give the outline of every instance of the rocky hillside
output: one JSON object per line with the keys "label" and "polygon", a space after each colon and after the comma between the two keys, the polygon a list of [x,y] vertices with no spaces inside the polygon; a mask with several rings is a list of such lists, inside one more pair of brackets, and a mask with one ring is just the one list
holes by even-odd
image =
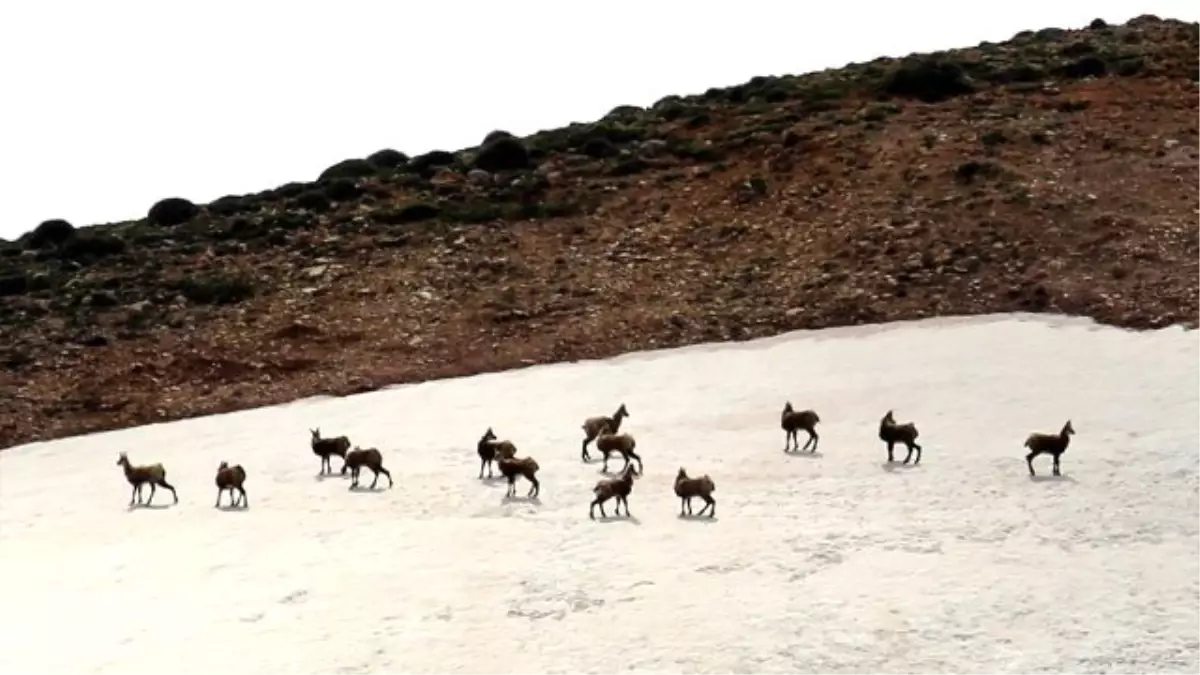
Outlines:
{"label": "rocky hillside", "polygon": [[801,76],[767,77],[693,96],[667,96],[647,109],[621,105],[599,120],[517,138],[496,130],[477,147],[412,156],[390,149],[330,166],[316,180],[199,204],[175,197],[162,200],[137,221],[78,228],[58,219],[43,223],[15,242],[0,242],[0,447],[91,431],[271,404],[320,393],[342,395],[390,384],[705,341],[746,339],[790,330],[923,317],[1018,310],[1075,314],[1134,329],[1198,322],[1197,25],[1142,16],[1126,25],[1022,32],[1006,43],[864,63]]}

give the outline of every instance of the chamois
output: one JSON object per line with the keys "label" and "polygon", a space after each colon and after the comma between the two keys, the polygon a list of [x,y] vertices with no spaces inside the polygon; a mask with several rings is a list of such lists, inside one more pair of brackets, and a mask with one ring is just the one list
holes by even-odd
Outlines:
{"label": "chamois", "polygon": [[1026,457],[1029,472],[1031,477],[1036,475],[1032,463],[1032,459],[1041,454],[1051,454],[1053,461],[1053,476],[1061,476],[1060,467],[1060,456],[1066,451],[1071,436],[1075,431],[1069,419],[1057,435],[1036,432],[1029,434],[1023,446],[1031,450]]}
{"label": "chamois", "polygon": [[389,471],[382,466],[382,456],[379,450],[375,448],[362,449],[357,446],[346,454],[344,464],[341,471],[343,476],[349,468],[352,480],[350,489],[355,489],[359,483],[359,475],[362,467],[365,466],[373,471],[374,479],[369,489],[374,489],[381,473],[388,478],[390,488],[394,485]]}
{"label": "chamois", "polygon": [[478,479],[482,479],[484,467],[487,467],[489,479],[494,476],[492,463],[502,456],[513,457],[517,451],[514,444],[509,440],[499,441],[490,426],[477,444],[477,450],[481,463]]}
{"label": "chamois", "polygon": [[879,438],[887,444],[888,462],[894,462],[893,447],[896,442],[904,443],[907,448],[907,454],[902,464],[907,464],[912,458],[914,448],[917,454],[913,462],[914,466],[920,463],[922,449],[920,445],[915,442],[919,434],[913,422],[908,422],[901,424],[896,423],[893,416],[893,411],[889,410],[881,420],[879,430]]}
{"label": "chamois", "polygon": [[[343,459],[344,464],[346,460],[346,454],[350,447],[350,442],[346,436],[341,436],[330,438],[321,438],[319,428],[310,430],[312,436],[311,445],[314,454],[321,458],[321,475],[332,473],[330,456],[336,455]],[[343,474],[345,473],[343,465]]]}
{"label": "chamois", "polygon": [[604,454],[604,460],[602,471],[608,472],[608,464],[611,453],[616,452],[621,454],[625,460],[625,467],[629,467],[631,459],[637,459],[639,473],[645,470],[641,458],[635,451],[636,445],[635,439],[628,433],[617,434],[608,426],[604,426],[596,440],[596,448]]}
{"label": "chamois", "polygon": [[174,498],[174,504],[179,502],[175,488],[165,480],[165,468],[160,462],[148,465],[132,466],[125,452],[120,452],[117,464],[123,467],[126,478],[133,487],[129,506],[133,506],[135,496],[138,504],[142,504],[142,487],[145,483],[150,485],[151,493],[144,503],[149,506],[156,491],[156,486],[161,486],[171,491]]}
{"label": "chamois", "polygon": [[[248,508],[248,500],[244,486],[246,472],[240,464],[230,467],[226,461],[222,461],[217,470],[215,481],[218,491],[217,499],[214,507],[220,507],[221,497],[225,490],[229,490],[231,506],[236,507],[240,498],[243,506]],[[239,493],[236,497],[234,493],[235,488]]]}
{"label": "chamois", "polygon": [[715,516],[715,499],[711,496],[715,489],[715,484],[708,474],[695,478],[688,477],[684,468],[680,466],[674,485],[675,494],[681,499],[681,507],[680,516],[684,516],[684,507],[686,503],[687,515],[692,515],[692,509],[691,502],[693,497],[701,497],[706,503],[698,515],[703,515],[706,510],[710,510],[709,517]]}
{"label": "chamois", "polygon": [[819,441],[819,436],[815,430],[815,425],[821,421],[816,411],[810,409],[797,412],[793,408],[789,400],[785,405],[781,414],[781,426],[785,433],[785,452],[789,451],[791,444],[797,451],[801,449],[798,442],[798,432],[801,428],[806,431],[809,436],[803,448],[807,450],[811,443],[812,452],[816,452]]}
{"label": "chamois", "polygon": [[532,484],[527,496],[531,498],[537,497],[540,493],[540,483],[535,474],[540,468],[537,462],[531,457],[518,458],[505,454],[500,454],[496,461],[501,473],[508,481],[507,497],[515,497],[515,483],[518,476],[522,476]]}
{"label": "chamois", "polygon": [[616,510],[616,515],[620,516],[620,504],[625,503],[626,516],[631,518],[627,498],[631,492],[635,478],[639,475],[632,465],[627,465],[617,478],[607,478],[599,480],[593,490],[595,497],[590,506],[589,517],[594,520],[594,509],[599,506],[602,517],[608,518],[603,505],[609,498],[615,498],[617,503]]}
{"label": "chamois", "polygon": [[581,450],[581,460],[590,462],[590,454],[588,450],[588,445],[599,436],[606,426],[614,433],[618,433],[623,419],[630,416],[623,402],[611,417],[601,416],[591,417],[585,420],[581,427],[585,434]]}

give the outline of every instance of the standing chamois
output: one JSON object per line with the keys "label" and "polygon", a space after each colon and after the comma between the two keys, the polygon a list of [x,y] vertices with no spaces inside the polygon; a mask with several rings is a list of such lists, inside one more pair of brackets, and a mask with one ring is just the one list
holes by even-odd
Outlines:
{"label": "standing chamois", "polygon": [[811,443],[812,452],[816,452],[819,441],[819,436],[815,430],[815,425],[821,421],[816,411],[810,409],[797,412],[793,408],[789,400],[785,405],[781,414],[781,426],[785,433],[785,453],[793,446],[797,451],[801,450],[798,441],[798,431],[802,429],[809,435],[803,449],[808,449]]}
{"label": "standing chamois", "polygon": [[708,474],[695,478],[689,478],[684,468],[680,466],[675,482],[674,489],[675,493],[681,500],[681,507],[680,516],[684,516],[684,507],[686,503],[687,514],[692,516],[692,509],[691,502],[693,497],[701,497],[706,504],[698,514],[703,515],[706,509],[710,511],[709,517],[715,517],[715,499],[711,496],[715,489],[715,484]]}
{"label": "standing chamois", "polygon": [[481,462],[478,479],[482,479],[484,467],[487,466],[488,478],[494,478],[492,466],[494,461],[498,461],[500,457],[506,455],[511,458],[515,456],[516,450],[515,445],[509,440],[499,441],[491,428],[489,426],[477,444],[477,452]]}
{"label": "standing chamois", "polygon": [[879,438],[887,444],[888,463],[894,462],[893,447],[895,443],[900,442],[906,445],[908,451],[902,464],[908,464],[915,448],[917,454],[914,462],[914,466],[920,463],[922,448],[916,441],[918,431],[913,422],[907,422],[903,424],[897,424],[894,419],[892,410],[889,410],[881,420],[879,428]]}
{"label": "standing chamois", "polygon": [[174,487],[165,480],[165,468],[160,462],[148,465],[132,466],[125,452],[120,452],[117,464],[123,467],[126,478],[133,487],[129,506],[133,506],[135,497],[138,504],[142,504],[142,488],[143,484],[149,484],[151,492],[144,505],[149,506],[156,491],[156,486],[161,486],[171,491],[173,495],[175,504],[179,501]]}
{"label": "standing chamois", "polygon": [[1053,461],[1053,476],[1061,476],[1060,467],[1060,457],[1066,450],[1070,440],[1070,436],[1076,432],[1068,419],[1058,435],[1035,432],[1030,434],[1023,445],[1031,451],[1025,456],[1031,478],[1036,475],[1031,460],[1041,454],[1051,454]]}
{"label": "standing chamois", "polygon": [[590,461],[590,454],[588,450],[588,445],[599,436],[606,426],[614,434],[618,433],[623,419],[629,416],[625,404],[621,403],[619,407],[611,417],[601,416],[591,417],[585,420],[581,427],[585,434],[582,444],[581,453],[581,461]]}
{"label": "standing chamois", "polygon": [[595,497],[590,506],[589,517],[595,520],[594,509],[599,506],[602,517],[607,518],[603,505],[609,498],[615,498],[617,503],[616,508],[616,515],[620,516],[620,505],[624,503],[626,511],[626,516],[631,518],[627,498],[632,490],[634,481],[639,475],[632,465],[628,464],[617,478],[606,478],[598,481],[593,491]]}
{"label": "standing chamois", "polygon": [[630,466],[631,459],[636,459],[639,473],[644,470],[642,459],[636,451],[636,442],[633,436],[628,433],[616,434],[610,426],[603,427],[596,440],[596,448],[603,453],[604,458],[602,472],[607,473],[610,455],[615,452],[621,454],[625,461],[625,467]]}
{"label": "standing chamois", "polygon": [[[246,472],[240,464],[230,467],[226,461],[222,461],[218,468],[215,480],[218,491],[217,499],[214,507],[220,507],[221,497],[225,490],[229,490],[231,506],[236,507],[240,498],[243,507],[248,507],[248,500],[244,486]],[[234,490],[239,491],[236,497]]]}
{"label": "standing chamois", "polygon": [[508,488],[505,497],[515,497],[515,483],[518,476],[522,476],[532,484],[527,496],[532,499],[540,495],[540,483],[535,474],[540,468],[537,462],[531,457],[517,458],[504,452],[498,452],[496,461],[501,473],[508,480]]}
{"label": "standing chamois", "polygon": [[346,436],[341,436],[330,438],[321,438],[319,428],[310,430],[311,434],[311,445],[313,453],[321,458],[321,468],[320,475],[332,474],[331,462],[330,457],[336,455],[343,459],[343,475],[345,471],[346,454],[350,447],[350,442]]}
{"label": "standing chamois", "polygon": [[382,466],[382,456],[379,450],[375,448],[361,449],[356,447],[345,455],[345,462],[341,471],[344,476],[348,468],[351,472],[352,481],[350,486],[352,490],[358,487],[361,468],[365,466],[373,471],[374,479],[369,489],[375,489],[380,474],[385,475],[389,482],[389,490],[393,485],[393,481],[389,471]]}

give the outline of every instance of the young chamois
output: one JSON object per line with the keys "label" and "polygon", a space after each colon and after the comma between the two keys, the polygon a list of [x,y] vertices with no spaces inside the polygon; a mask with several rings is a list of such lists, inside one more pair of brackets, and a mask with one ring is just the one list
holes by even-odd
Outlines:
{"label": "young chamois", "polygon": [[715,484],[708,474],[695,478],[688,477],[684,468],[680,466],[674,485],[675,494],[681,499],[681,507],[680,516],[684,516],[684,507],[686,503],[687,515],[692,515],[692,508],[691,503],[693,497],[699,497],[705,501],[706,505],[701,510],[699,515],[703,515],[706,509],[710,510],[709,517],[715,516],[715,499],[711,496],[715,489]]}
{"label": "young chamois", "polygon": [[818,415],[814,410],[795,411],[789,400],[785,405],[781,414],[781,426],[785,433],[785,453],[793,446],[797,451],[801,449],[798,442],[798,431],[802,429],[809,435],[803,449],[808,449],[811,443],[812,452],[816,452],[819,441],[819,436],[815,430],[815,425],[821,421]]}
{"label": "young chamois", "polygon": [[[311,446],[314,454],[321,458],[321,475],[332,473],[330,456],[335,455],[346,461],[346,454],[350,447],[350,442],[346,436],[341,436],[330,438],[321,438],[319,428],[310,430],[311,434]],[[342,473],[345,474],[344,467]]]}
{"label": "young chamois", "polygon": [[344,464],[341,471],[343,476],[349,468],[352,480],[350,489],[358,488],[360,471],[363,466],[371,469],[375,475],[369,489],[374,489],[377,483],[380,474],[385,475],[389,482],[389,489],[394,485],[389,471],[382,466],[382,454],[375,448],[362,449],[357,446],[346,454]]}
{"label": "young chamois", "polygon": [[515,456],[516,449],[513,443],[507,440],[499,441],[490,426],[477,444],[477,450],[481,463],[478,479],[482,479],[485,465],[488,471],[488,478],[494,477],[492,466],[493,461],[497,461],[503,455],[510,457]]}
{"label": "young chamois", "polygon": [[887,444],[888,462],[894,462],[893,447],[895,443],[904,443],[907,448],[907,454],[902,464],[908,464],[915,448],[917,454],[914,462],[914,466],[920,463],[922,448],[916,441],[919,434],[913,422],[908,422],[901,424],[896,423],[893,416],[893,411],[889,410],[881,420],[879,430],[879,438]]}
{"label": "young chamois", "polygon": [[644,470],[642,460],[635,450],[637,441],[628,433],[616,434],[610,426],[604,426],[596,439],[596,448],[603,453],[604,459],[602,471],[607,473],[610,455],[615,452],[621,454],[625,460],[625,468],[629,467],[631,459],[637,459],[639,474]]}
{"label": "young chamois", "polygon": [[1026,456],[1030,477],[1035,476],[1032,460],[1040,454],[1051,454],[1053,461],[1053,476],[1061,476],[1060,467],[1060,457],[1066,450],[1070,440],[1070,436],[1076,432],[1069,419],[1057,435],[1037,432],[1030,433],[1023,446],[1031,450]]}
{"label": "young chamois", "polygon": [[148,465],[135,466],[131,465],[126,453],[121,451],[117,464],[123,467],[126,478],[133,487],[129,506],[133,506],[135,496],[138,504],[142,504],[142,485],[149,484],[151,492],[145,503],[149,507],[156,492],[156,486],[164,487],[172,492],[175,504],[179,503],[175,488],[165,480],[165,468],[160,462]]}
{"label": "young chamois", "polygon": [[625,404],[621,403],[619,407],[611,417],[601,416],[591,417],[585,420],[582,426],[585,436],[582,443],[581,458],[585,462],[590,460],[590,454],[588,450],[588,445],[599,436],[606,426],[611,429],[612,433],[618,433],[623,419],[629,416]]}
{"label": "young chamois", "polygon": [[[230,496],[231,506],[236,507],[240,497],[243,507],[248,507],[248,500],[244,486],[246,472],[240,464],[230,467],[226,461],[222,461],[218,467],[215,480],[218,491],[217,499],[214,507],[219,507],[222,494],[228,489]],[[238,491],[238,496],[234,495],[234,490]]]}
{"label": "young chamois", "polygon": [[615,498],[617,503],[616,510],[616,515],[620,516],[620,505],[624,503],[626,511],[626,517],[630,517],[629,508],[627,498],[631,492],[635,478],[639,475],[632,465],[627,465],[617,478],[607,478],[599,480],[593,490],[595,497],[591,504],[589,511],[589,517],[594,520],[594,509],[599,506],[602,517],[608,518],[603,505],[609,498]]}
{"label": "young chamois", "polygon": [[540,493],[540,483],[536,476],[539,466],[537,462],[531,457],[517,458],[503,451],[498,451],[496,462],[502,475],[508,480],[507,497],[515,497],[515,483],[518,476],[522,476],[532,484],[527,496],[535,499]]}

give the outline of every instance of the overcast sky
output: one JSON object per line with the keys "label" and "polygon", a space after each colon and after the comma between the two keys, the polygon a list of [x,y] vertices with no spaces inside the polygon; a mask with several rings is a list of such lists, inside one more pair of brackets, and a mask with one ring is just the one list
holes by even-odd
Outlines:
{"label": "overcast sky", "polygon": [[0,195],[0,236],[11,239],[49,218],[65,218],[78,225],[140,218],[160,198],[180,195],[202,204],[225,194],[260,191],[293,180],[313,180],[327,165],[389,146],[410,154],[475,145],[493,128],[521,134],[597,118],[619,104],[648,105],[668,94],[699,93],[710,87],[737,84],[755,75],[799,73],[876,58],[1005,40],[1022,29],[1082,27],[1097,16],[1115,24],[1145,13],[1195,22],[1200,14],[1196,0],[1052,0],[867,2],[643,0],[324,1],[303,0],[9,1],[0,8]]}

